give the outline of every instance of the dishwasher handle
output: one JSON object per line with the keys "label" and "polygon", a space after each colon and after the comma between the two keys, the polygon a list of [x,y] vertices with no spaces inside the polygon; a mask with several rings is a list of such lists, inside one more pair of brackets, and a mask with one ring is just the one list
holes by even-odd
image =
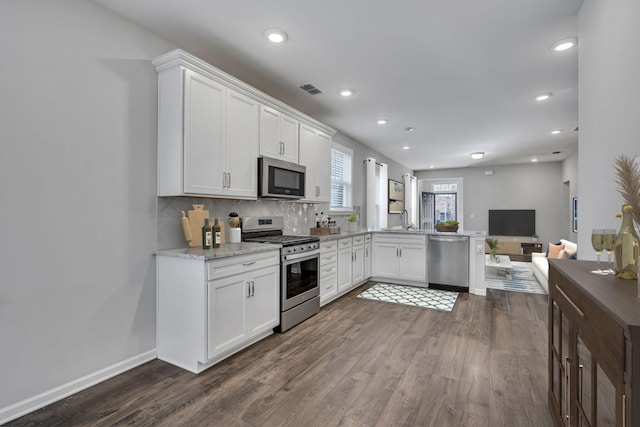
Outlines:
{"label": "dishwasher handle", "polygon": [[429,240],[431,241],[448,242],[464,242],[468,240],[468,236],[429,236]]}

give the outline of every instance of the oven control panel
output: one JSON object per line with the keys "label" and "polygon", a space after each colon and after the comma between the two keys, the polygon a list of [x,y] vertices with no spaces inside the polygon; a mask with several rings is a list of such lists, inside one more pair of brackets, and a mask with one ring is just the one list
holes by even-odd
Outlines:
{"label": "oven control panel", "polygon": [[319,250],[320,245],[319,242],[312,242],[296,245],[284,247],[282,249],[282,255],[295,254],[299,253],[303,253],[315,250]]}

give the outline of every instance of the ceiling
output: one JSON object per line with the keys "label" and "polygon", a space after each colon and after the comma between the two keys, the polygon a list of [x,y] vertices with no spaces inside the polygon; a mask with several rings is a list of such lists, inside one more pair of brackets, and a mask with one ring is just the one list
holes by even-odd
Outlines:
{"label": "ceiling", "polygon": [[[94,0],[95,2],[170,41],[186,51],[328,125],[413,170],[528,163],[535,157],[541,162],[560,161],[578,149],[578,48],[558,53],[549,48],[554,42],[578,35],[578,12],[583,0],[400,0],[392,1],[364,0],[224,0]],[[275,26],[288,34],[288,42],[275,45],[264,38],[264,31]],[[312,96],[297,86],[311,83],[324,93]],[[338,90],[347,87],[356,91],[352,97],[340,97]],[[533,98],[540,93],[554,94],[547,102],[537,102]],[[480,151],[486,154],[481,160],[471,160],[470,153]],[[376,123],[381,117],[389,120],[384,126]],[[564,130],[552,136],[553,129]]]}

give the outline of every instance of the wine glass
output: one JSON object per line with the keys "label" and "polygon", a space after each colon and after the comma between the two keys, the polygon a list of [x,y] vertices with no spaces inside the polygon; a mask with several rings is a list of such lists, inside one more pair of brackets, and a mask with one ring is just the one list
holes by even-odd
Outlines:
{"label": "wine glass", "polygon": [[607,258],[608,262],[607,264],[608,268],[604,271],[608,274],[615,274],[615,272],[612,268],[612,264],[611,255],[613,252],[616,238],[617,234],[615,229],[603,229],[603,248],[607,253]]}
{"label": "wine glass", "polygon": [[597,261],[598,269],[590,272],[596,274],[604,275],[609,274],[601,269],[600,258],[601,253],[603,249],[604,242],[603,241],[603,229],[593,229],[591,238],[592,246],[595,251],[597,257]]}

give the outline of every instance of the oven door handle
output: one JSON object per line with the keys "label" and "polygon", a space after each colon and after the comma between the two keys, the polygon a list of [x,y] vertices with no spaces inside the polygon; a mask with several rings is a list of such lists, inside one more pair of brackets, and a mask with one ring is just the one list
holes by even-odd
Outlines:
{"label": "oven door handle", "polygon": [[282,262],[285,264],[289,264],[294,262],[298,262],[302,260],[312,259],[318,257],[319,257],[320,252],[318,249],[313,251],[305,252],[297,254],[290,254],[282,256]]}

